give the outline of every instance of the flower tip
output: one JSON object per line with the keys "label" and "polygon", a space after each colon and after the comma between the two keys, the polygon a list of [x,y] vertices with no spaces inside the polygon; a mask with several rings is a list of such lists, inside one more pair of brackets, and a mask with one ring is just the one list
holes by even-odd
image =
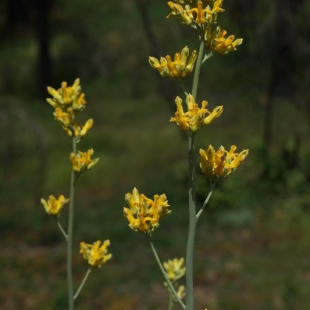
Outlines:
{"label": "flower tip", "polygon": [[210,115],[209,115],[205,118],[203,123],[205,124],[203,125],[208,125],[212,123],[214,119],[218,117],[222,114],[223,110],[223,106],[219,106],[215,108]]}
{"label": "flower tip", "polygon": [[81,85],[80,84],[80,78],[76,78],[73,84],[75,86]]}
{"label": "flower tip", "polygon": [[214,109],[214,113],[216,114],[216,117],[220,116],[223,112],[223,106],[219,106]]}
{"label": "flower tip", "polygon": [[249,152],[249,149],[245,149],[247,150],[243,150],[241,153],[241,154],[243,157],[243,159],[248,156]]}

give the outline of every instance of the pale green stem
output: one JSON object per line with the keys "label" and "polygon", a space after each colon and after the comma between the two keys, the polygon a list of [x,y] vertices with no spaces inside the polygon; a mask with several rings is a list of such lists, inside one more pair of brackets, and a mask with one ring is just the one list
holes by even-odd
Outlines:
{"label": "pale green stem", "polygon": [[182,301],[175,290],[164,269],[159,258],[156,250],[154,246],[152,241],[151,236],[148,236],[152,250],[159,267],[161,270],[168,285],[171,291],[176,299],[180,305],[184,310],[187,309]]}
{"label": "pale green stem", "polygon": [[[72,265],[72,252],[73,234],[73,230],[74,208],[74,201],[75,179],[75,173],[72,168],[71,172],[70,189],[69,217],[68,222],[68,228],[67,251],[67,271],[68,293],[68,298],[69,310],[74,310],[74,293],[73,288]],[[72,139],[72,151],[75,155],[76,153],[76,139],[74,136]]]}
{"label": "pale green stem", "polygon": [[198,223],[198,220],[201,214],[205,208],[209,201],[213,193],[216,183],[217,182],[212,181],[211,180],[210,185],[211,188],[209,193],[201,208],[197,214],[196,216],[196,220]]}
{"label": "pale green stem", "polygon": [[186,97],[188,94],[188,93],[185,88],[184,83],[184,79],[179,78],[181,79],[179,79],[179,84],[183,91]]}
{"label": "pale green stem", "polygon": [[60,222],[59,223],[59,219],[57,219],[57,223],[60,230],[64,237],[65,237],[65,238],[67,242],[68,236],[62,226]]}
{"label": "pale green stem", "polygon": [[189,163],[189,227],[187,244],[186,253],[186,310],[194,310],[194,303],[193,280],[193,258],[195,238],[196,228],[196,213],[195,190],[195,182],[194,149],[194,134],[189,135],[189,147],[188,151]]}
{"label": "pale green stem", "polygon": [[83,280],[80,285],[80,286],[77,291],[75,295],[74,296],[74,300],[76,300],[78,296],[84,285],[85,284],[88,277],[92,270],[92,266],[91,268],[90,266],[86,273]]}
{"label": "pale green stem", "polygon": [[169,306],[168,310],[172,310],[173,308],[174,301],[172,292],[169,291]]}
{"label": "pale green stem", "polygon": [[200,72],[202,61],[204,54],[204,48],[205,44],[202,40],[200,43],[199,51],[197,59],[195,68],[193,84],[192,91],[192,96],[196,99],[198,88]]}
{"label": "pale green stem", "polygon": [[[189,181],[189,227],[187,244],[186,253],[186,310],[194,310],[194,302],[193,279],[193,263],[194,249],[196,229],[196,220],[195,179],[195,162],[194,145],[194,141],[195,133],[189,133],[188,154]],[[198,88],[200,71],[202,63],[204,52],[204,43],[205,42],[201,41],[195,69],[192,91],[192,94],[196,101],[196,99]]]}

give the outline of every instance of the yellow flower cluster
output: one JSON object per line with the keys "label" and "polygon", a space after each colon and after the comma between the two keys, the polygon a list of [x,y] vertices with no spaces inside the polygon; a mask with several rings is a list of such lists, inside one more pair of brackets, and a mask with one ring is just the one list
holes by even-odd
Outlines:
{"label": "yellow flower cluster", "polygon": [[[173,11],[166,17],[168,18],[174,15],[179,16],[184,24],[189,25],[195,28],[199,25],[209,23],[216,23],[217,19],[217,14],[220,12],[224,12],[224,9],[222,7],[223,0],[219,0],[191,1],[192,0],[186,1],[182,0],[180,1],[176,1],[177,3],[170,1],[169,0],[168,5]],[[184,6],[181,4],[185,4]]]}
{"label": "yellow flower cluster", "polygon": [[[184,265],[184,258],[180,258],[180,259],[175,258],[172,260],[167,260],[169,261],[163,263],[163,266],[166,272],[168,279],[172,282],[175,287],[178,287],[177,292],[177,294],[181,300],[185,295],[185,289],[184,285],[178,285],[177,281],[184,276],[186,272],[186,268]],[[169,287],[167,282],[163,283],[167,288],[170,292],[171,291]],[[175,297],[174,296],[174,301],[176,301]]]}
{"label": "yellow flower cluster", "polygon": [[188,61],[189,53],[189,49],[187,46],[182,49],[181,53],[176,53],[174,57],[174,62],[168,54],[165,58],[161,57],[160,61],[154,57],[149,57],[149,64],[159,72],[161,76],[165,77],[176,78],[180,78],[184,77],[193,70],[194,66],[197,56],[197,51],[194,49]]}
{"label": "yellow flower cluster", "polygon": [[163,263],[163,266],[166,271],[169,280],[173,281],[173,282],[178,280],[185,275],[186,269],[184,265],[184,258],[180,258],[180,259],[175,258],[172,260],[168,260],[168,261]]}
{"label": "yellow flower cluster", "polygon": [[80,80],[76,79],[72,86],[67,86],[67,82],[62,82],[61,87],[57,90],[51,87],[47,87],[47,92],[53,97],[46,99],[49,104],[55,109],[53,114],[56,120],[60,122],[65,130],[69,136],[74,136],[78,141],[87,134],[88,130],[92,127],[93,123],[93,119],[90,119],[82,126],[74,122],[75,116],[76,114],[84,109],[86,105],[85,96],[81,91]]}
{"label": "yellow flower cluster", "polygon": [[64,206],[69,200],[70,199],[67,199],[62,195],[59,196],[57,200],[53,195],[50,195],[47,201],[46,200],[42,198],[41,201],[44,207],[46,212],[50,215],[55,216],[60,216],[60,212],[61,212]]}
{"label": "yellow flower cluster", "polygon": [[69,130],[68,127],[63,127],[63,128],[71,138],[73,136],[78,138],[79,139],[85,136],[89,130],[93,125],[93,119],[90,119],[86,121],[86,123],[82,126],[81,126],[76,123],[73,124]]}
{"label": "yellow flower cluster", "polygon": [[226,30],[222,30],[220,27],[216,27],[216,28],[212,33],[211,27],[208,27],[205,32],[205,39],[206,45],[209,49],[218,53],[221,54],[225,55],[232,51],[236,51],[236,46],[241,45],[243,41],[243,39],[235,39],[235,35],[231,35],[226,38],[227,32]]}
{"label": "yellow flower cluster", "polygon": [[169,207],[166,195],[165,194],[159,195],[154,195],[154,200],[148,198],[143,194],[139,194],[138,190],[135,187],[132,192],[125,195],[125,200],[128,204],[129,208],[124,207],[123,212],[125,216],[129,222],[129,227],[133,230],[148,234],[152,231],[159,226],[159,220],[163,217],[171,213],[171,210],[168,210]]}
{"label": "yellow flower cluster", "polygon": [[80,243],[80,253],[83,254],[83,258],[88,261],[88,264],[93,267],[97,267],[99,268],[105,263],[112,258],[112,254],[108,254],[108,250],[107,248],[110,244],[110,240],[106,240],[102,243],[101,241],[97,241],[93,244],[94,245],[83,242]]}
{"label": "yellow flower cluster", "polygon": [[201,149],[199,150],[200,158],[200,167],[203,173],[209,177],[212,178],[226,177],[227,176],[234,172],[244,159],[245,159],[249,152],[249,150],[244,150],[239,153],[234,153],[237,147],[234,145],[231,146],[230,151],[227,151],[222,145],[216,152],[210,144],[206,150]]}
{"label": "yellow flower cluster", "polygon": [[192,133],[198,131],[201,126],[212,124],[213,120],[221,115],[223,111],[223,107],[221,106],[216,107],[212,112],[208,111],[206,107],[208,103],[207,101],[202,101],[202,105],[200,109],[198,105],[195,101],[194,97],[190,94],[188,94],[186,100],[187,108],[187,112],[184,112],[182,104],[182,100],[179,96],[174,100],[177,106],[177,110],[174,117],[169,120],[178,124],[182,130],[188,131]]}
{"label": "yellow flower cluster", "polygon": [[169,0],[168,5],[170,7],[171,11],[167,18],[174,16],[181,18],[182,23],[204,33],[204,40],[207,47],[212,51],[223,55],[236,50],[236,46],[242,44],[242,39],[235,39],[235,35],[231,35],[226,38],[227,31],[217,27],[213,31],[212,26],[218,23],[217,22],[218,13],[226,11],[222,8],[223,0],[206,0],[202,1],[182,0],[178,0],[173,2]]}
{"label": "yellow flower cluster", "polygon": [[93,159],[91,159],[91,155],[92,156],[94,152],[93,149],[89,149],[87,152],[82,152],[80,151],[79,150],[77,154],[71,153],[70,156],[70,160],[72,164],[72,168],[76,173],[80,173],[90,169],[94,166],[96,165],[99,160],[99,158]]}

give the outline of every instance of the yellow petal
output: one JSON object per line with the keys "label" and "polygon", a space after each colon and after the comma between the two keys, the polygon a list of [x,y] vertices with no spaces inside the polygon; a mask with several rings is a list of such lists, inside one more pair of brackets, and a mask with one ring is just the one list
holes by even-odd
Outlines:
{"label": "yellow petal", "polygon": [[217,107],[213,110],[211,114],[204,119],[204,124],[207,125],[211,124],[215,118],[219,117],[222,114],[223,110],[223,106],[219,106]]}

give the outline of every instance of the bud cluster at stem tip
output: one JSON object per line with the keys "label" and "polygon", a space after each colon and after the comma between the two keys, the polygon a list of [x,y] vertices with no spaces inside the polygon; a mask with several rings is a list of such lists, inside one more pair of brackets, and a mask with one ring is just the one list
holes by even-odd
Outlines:
{"label": "bud cluster at stem tip", "polygon": [[85,136],[89,130],[93,125],[93,119],[88,119],[84,125],[80,125],[75,122],[75,118],[76,114],[84,110],[86,106],[85,95],[81,90],[80,79],[76,79],[72,86],[67,86],[67,82],[62,82],[61,87],[57,90],[49,86],[47,88],[48,93],[53,97],[51,98],[46,98],[47,102],[54,108],[54,114],[55,119],[61,123],[63,128],[67,133],[71,137],[75,137],[78,143],[81,138]]}
{"label": "bud cluster at stem tip", "polygon": [[175,1],[169,1],[168,6],[170,7],[171,11],[167,17],[168,18],[175,16],[180,18],[182,23],[195,29],[199,32],[200,39],[204,41],[206,46],[211,51],[223,55],[225,55],[232,51],[236,51],[236,46],[242,44],[243,39],[240,38],[236,39],[234,35],[227,36],[227,30],[222,30],[220,26],[217,26],[217,20],[218,14],[226,11],[222,8],[223,0],[206,0],[202,1],[184,0],[177,0]]}
{"label": "bud cluster at stem tip", "polygon": [[[53,115],[54,113],[55,120],[59,121],[62,125],[62,127],[70,137],[74,138],[76,143],[78,143],[82,137],[85,137],[90,128],[93,126],[93,119],[88,119],[84,125],[79,125],[75,120],[76,114],[84,110],[86,105],[85,96],[81,91],[80,79],[76,79],[72,86],[67,86],[67,82],[62,82],[61,87],[57,90],[51,87],[47,87],[48,93],[54,98],[46,98],[47,102],[55,109]],[[80,173],[90,169],[99,162],[99,158],[90,159],[94,152],[92,148],[85,152],[78,151],[76,154],[71,152],[70,159],[74,173]]]}

